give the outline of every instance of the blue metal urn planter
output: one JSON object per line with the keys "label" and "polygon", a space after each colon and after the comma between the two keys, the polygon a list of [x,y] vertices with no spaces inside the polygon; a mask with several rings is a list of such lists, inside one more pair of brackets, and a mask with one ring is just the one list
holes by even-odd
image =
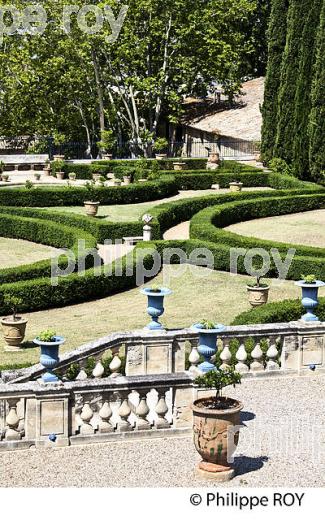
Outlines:
{"label": "blue metal urn planter", "polygon": [[204,362],[197,366],[201,372],[206,373],[216,368],[212,362],[211,357],[216,354],[217,348],[217,341],[218,335],[227,328],[223,325],[219,324],[215,324],[215,328],[204,328],[204,325],[201,323],[196,323],[191,328],[196,332],[198,332],[199,336],[199,343],[198,350],[199,354],[204,357]]}
{"label": "blue metal urn planter", "polygon": [[163,330],[164,328],[162,324],[158,321],[159,317],[163,315],[164,311],[164,297],[171,294],[172,292],[169,288],[161,287],[159,291],[157,290],[153,290],[150,287],[148,288],[141,289],[141,293],[147,295],[148,301],[147,312],[152,319],[152,321],[145,327],[151,330]]}
{"label": "blue metal urn planter", "polygon": [[325,286],[324,282],[317,280],[313,283],[307,283],[302,280],[294,283],[302,289],[302,304],[307,312],[300,318],[304,321],[308,322],[312,322],[319,321],[318,317],[314,313],[315,308],[317,307],[319,302],[318,299],[318,292],[319,288]]}
{"label": "blue metal urn planter", "polygon": [[59,381],[59,379],[53,372],[59,361],[59,346],[65,342],[65,338],[61,336],[54,336],[53,341],[49,342],[42,341],[36,338],[32,342],[41,347],[41,351],[40,362],[47,371],[42,375],[42,379],[44,383],[54,383]]}

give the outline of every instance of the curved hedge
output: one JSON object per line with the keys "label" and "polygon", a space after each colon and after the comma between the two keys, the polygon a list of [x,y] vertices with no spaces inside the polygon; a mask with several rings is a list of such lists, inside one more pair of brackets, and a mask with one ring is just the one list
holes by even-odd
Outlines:
{"label": "curved hedge", "polygon": [[[278,250],[283,261],[289,248],[297,249],[287,275],[288,279],[299,279],[302,272],[312,272],[322,279],[325,275],[325,249],[299,245],[282,243],[242,236],[221,229],[231,224],[255,218],[284,214],[295,213],[298,206],[300,211],[306,211],[325,207],[325,193],[292,196],[292,192],[289,196],[280,196],[265,198],[257,198],[245,201],[229,202],[225,204],[205,209],[198,213],[192,218],[190,228],[190,235],[192,239],[197,239],[211,243],[223,244],[229,251],[229,265],[230,263],[230,248],[243,248],[247,249],[260,248],[271,253],[272,248]],[[265,275],[276,276],[278,270],[272,257],[270,269]],[[246,270],[242,260],[238,260],[238,272],[246,274]],[[253,262],[256,268],[260,268],[263,261],[260,257]]]}
{"label": "curved hedge", "polygon": [[[28,240],[33,242],[45,244],[53,247],[70,249],[79,262],[85,261],[85,267],[89,268],[94,266],[94,255],[97,256],[97,242],[95,237],[83,230],[79,231],[72,227],[62,225],[58,226],[50,220],[44,220],[33,218],[22,217],[21,215],[9,215],[0,209],[0,236]],[[0,283],[7,283],[47,276],[51,276],[51,259],[47,259],[41,261],[16,267],[0,269]],[[64,254],[58,258],[58,268],[65,269],[68,265],[68,259]],[[79,254],[78,247],[78,241],[83,239],[85,247],[84,253]]]}
{"label": "curved hedge", "polygon": [[[89,198],[86,188],[82,187],[73,187],[72,185],[63,187],[33,187],[32,189],[20,188],[10,188],[4,187],[0,188],[0,206],[18,206],[35,207],[68,206],[82,206],[85,200]],[[173,177],[164,177],[157,180],[144,183],[134,184],[122,186],[96,187],[96,199],[101,203],[107,205],[137,203],[150,201],[169,197],[178,193],[177,183]]]}
{"label": "curved hedge", "polygon": [[[300,300],[284,300],[280,302],[273,302],[251,310],[242,313],[237,316],[232,323],[232,325],[240,325],[266,323],[273,323],[288,322],[298,320],[305,312]],[[325,321],[325,297],[319,299],[319,305],[316,311],[318,316],[321,321]]]}

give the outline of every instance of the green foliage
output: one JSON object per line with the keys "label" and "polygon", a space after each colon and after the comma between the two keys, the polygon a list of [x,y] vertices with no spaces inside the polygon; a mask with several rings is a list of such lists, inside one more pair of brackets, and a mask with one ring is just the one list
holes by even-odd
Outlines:
{"label": "green foliage", "polygon": [[[299,320],[305,311],[300,300],[284,300],[280,302],[273,302],[251,310],[239,314],[232,323],[232,325],[240,325],[266,323],[277,323],[294,321]],[[317,315],[321,321],[325,321],[325,298],[320,297],[319,300],[319,305],[316,310]]]}
{"label": "green foliage", "polygon": [[215,329],[216,327],[215,323],[206,319],[201,319],[199,323],[202,329],[209,330]]}
{"label": "green foliage", "polygon": [[92,377],[92,373],[96,365],[96,360],[94,357],[90,356],[91,357],[87,358],[84,369],[88,377]]}
{"label": "green foliage", "polygon": [[65,377],[70,381],[74,381],[78,375],[80,371],[80,367],[79,363],[72,363],[68,368],[65,373]]}
{"label": "green foliage", "polygon": [[33,182],[29,180],[26,180],[25,184],[25,188],[28,190],[32,189],[34,186]]}
{"label": "green foliage", "polygon": [[269,167],[274,173],[288,175],[292,175],[292,171],[290,167],[286,162],[286,161],[280,158],[274,158],[269,161],[268,165]]}
{"label": "green foliage", "polygon": [[48,329],[46,330],[41,332],[37,337],[38,340],[44,342],[53,342],[55,341],[56,333],[57,332],[52,329]]}
{"label": "green foliage", "polygon": [[22,298],[8,294],[7,293],[4,297],[4,305],[10,308],[12,312],[13,318],[14,321],[16,318],[17,310],[19,305],[21,305],[23,301]]}
{"label": "green foliage", "polygon": [[232,369],[224,370],[219,370],[215,369],[208,372],[202,376],[200,376],[195,379],[195,383],[201,387],[208,389],[212,389],[212,388],[216,390],[216,396],[217,400],[221,395],[223,387],[224,388],[231,385],[234,387],[241,382],[241,375],[237,372]]}
{"label": "green foliage", "polygon": [[64,169],[65,161],[61,160],[56,160],[51,163],[51,170],[53,174],[64,171]]}
{"label": "green foliage", "polygon": [[111,152],[112,150],[115,146],[117,141],[113,131],[111,130],[102,130],[101,133],[101,139],[98,143],[99,148],[103,151],[106,152]]}
{"label": "green foliage", "polygon": [[302,273],[301,277],[303,281],[307,284],[312,284],[316,283],[317,279],[315,275],[311,274],[307,275],[303,275]]}
{"label": "green foliage", "polygon": [[157,138],[154,142],[153,146],[153,150],[159,153],[161,153],[166,152],[166,151],[168,148],[168,140],[165,138]]}

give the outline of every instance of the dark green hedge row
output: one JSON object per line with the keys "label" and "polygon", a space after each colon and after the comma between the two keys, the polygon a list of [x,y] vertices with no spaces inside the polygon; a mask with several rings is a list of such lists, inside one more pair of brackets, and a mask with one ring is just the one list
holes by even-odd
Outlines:
{"label": "dark green hedge row", "polygon": [[[105,240],[112,240],[121,239],[125,236],[138,236],[142,234],[143,230],[143,225],[142,221],[120,222],[113,222],[105,220],[90,218],[86,216],[71,213],[31,208],[26,208],[5,207],[0,210],[10,215],[17,215],[47,220],[75,228],[79,228],[89,233],[96,238],[97,243],[103,244]],[[153,238],[156,239],[160,238],[158,223],[153,223]]]}
{"label": "dark green hedge row", "polygon": [[[262,247],[268,250],[273,247],[284,252],[294,245],[283,244],[283,243],[243,236],[220,229],[239,222],[278,215],[283,215],[297,212],[297,207],[302,211],[306,211],[323,208],[325,207],[325,193],[323,194],[314,194],[282,197],[256,198],[252,200],[232,202],[225,203],[218,206],[207,208],[196,214],[191,221],[191,238],[203,239],[214,242],[221,242],[229,245],[233,247],[240,247],[253,248]],[[299,256],[312,256],[325,257],[325,249],[307,246],[295,246]]]}
{"label": "dark green hedge row", "polygon": [[[35,207],[68,206],[80,206],[89,198],[86,188],[68,186],[70,187],[35,187],[31,189],[21,188],[0,188],[0,206],[18,206]],[[159,199],[169,197],[178,193],[177,183],[174,178],[165,177],[158,180],[118,187],[96,187],[96,200],[106,205],[136,203],[150,201]]]}
{"label": "dark green hedge row", "polygon": [[[85,267],[89,268],[94,266],[94,253],[97,258],[97,242],[94,236],[83,230],[77,230],[73,227],[69,227],[65,225],[59,226],[50,220],[43,220],[36,218],[27,218],[26,216],[9,214],[1,210],[0,215],[0,236],[28,240],[33,242],[45,244],[54,247],[71,249],[72,252],[79,261],[85,259]],[[6,283],[42,277],[51,275],[51,259],[15,267],[0,270],[0,283]],[[66,268],[68,264],[68,260],[66,256],[61,256],[58,263],[60,269]],[[79,254],[78,249],[78,240],[84,240],[85,250],[84,254]]]}
{"label": "dark green hedge row", "polygon": [[[152,169],[154,163],[158,163],[159,169],[164,170],[173,170],[173,162],[184,162],[188,169],[194,169],[192,170],[202,169],[206,168],[207,158],[168,158],[166,159],[158,161],[154,159],[141,159],[141,164],[144,168],[148,169]],[[135,168],[139,163],[139,159],[122,160],[114,159],[110,161],[98,161],[92,164],[97,164],[110,167],[110,171],[114,171],[114,167],[120,167],[122,166]]]}
{"label": "dark green hedge row", "polygon": [[[259,323],[273,323],[288,322],[298,320],[305,312],[300,300],[286,300],[279,302],[273,302],[251,310],[242,313],[237,316],[232,323],[232,325],[261,324]],[[325,321],[325,297],[319,299],[320,303],[315,312],[321,321]]]}
{"label": "dark green hedge row", "polygon": [[[103,297],[135,287],[137,271],[143,267],[147,270],[151,269],[154,263],[153,256],[148,253],[149,244],[146,244],[146,250],[139,255],[137,248],[131,253],[122,259],[112,264],[112,273],[107,272],[107,266],[95,269],[89,269],[84,272],[82,276],[76,273],[60,278],[58,285],[52,286],[50,278],[38,278],[33,280],[21,281],[14,283],[2,284],[0,287],[0,315],[8,314],[10,310],[4,303],[4,295],[8,294],[16,296],[22,299],[22,303],[19,307],[19,312],[34,311],[56,307],[60,307]],[[118,263],[119,268],[115,271],[114,266]],[[152,252],[156,248],[152,245]]]}

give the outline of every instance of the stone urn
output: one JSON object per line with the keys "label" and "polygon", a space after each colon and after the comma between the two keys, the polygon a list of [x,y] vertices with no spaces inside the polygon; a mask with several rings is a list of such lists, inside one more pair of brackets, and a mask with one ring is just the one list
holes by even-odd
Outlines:
{"label": "stone urn", "polygon": [[240,192],[242,191],[243,183],[239,182],[231,182],[229,185],[230,191],[233,192]]}
{"label": "stone urn", "polygon": [[269,286],[265,284],[266,285],[257,286],[253,286],[247,285],[248,298],[249,302],[252,307],[257,307],[266,304],[268,300],[269,292],[270,288]]}
{"label": "stone urn", "polygon": [[131,184],[131,177],[129,176],[123,176],[123,181],[125,185],[127,185]]}
{"label": "stone urn", "polygon": [[239,436],[239,426],[241,425],[240,412],[243,407],[242,403],[236,400],[221,396],[220,401],[223,409],[213,408],[213,402],[214,398],[202,398],[195,401],[192,406],[193,416],[193,431],[195,447],[202,459],[197,468],[198,474],[204,477],[216,480],[220,482],[224,482],[233,478],[235,471],[231,466],[229,462],[235,451],[238,444]]}
{"label": "stone urn", "polygon": [[56,367],[59,361],[59,346],[65,342],[65,338],[61,336],[54,336],[53,341],[49,342],[42,341],[37,338],[33,339],[33,343],[41,347],[41,351],[40,362],[46,371],[42,376],[42,381],[45,383],[54,383],[59,381],[58,377],[52,372]]}
{"label": "stone urn", "polygon": [[95,173],[92,175],[92,177],[95,182],[99,182],[101,178],[101,174]]}
{"label": "stone urn", "polygon": [[163,160],[167,158],[169,156],[165,153],[157,153],[159,154],[155,154],[156,161],[157,160]]}
{"label": "stone urn", "polygon": [[86,213],[87,216],[94,217],[97,215],[100,202],[86,201],[85,200],[84,205]]}
{"label": "stone urn", "polygon": [[65,156],[61,154],[56,154],[58,155],[53,155],[53,160],[56,161],[64,161],[65,157]]}
{"label": "stone urn", "polygon": [[319,303],[318,298],[318,292],[320,287],[324,287],[325,283],[321,281],[317,280],[313,283],[307,283],[302,280],[294,283],[302,289],[302,298],[301,302],[307,312],[300,318],[306,322],[316,322],[320,319],[314,314],[314,310],[315,310]]}
{"label": "stone urn", "polygon": [[9,175],[7,174],[2,173],[1,178],[3,182],[8,182],[9,180]]}
{"label": "stone urn", "polygon": [[36,181],[39,181],[41,177],[41,174],[39,173],[34,173],[34,177]]}
{"label": "stone urn", "polygon": [[64,180],[65,174],[64,172],[57,172],[56,174],[56,178],[59,180]]}
{"label": "stone urn", "polygon": [[69,172],[68,178],[69,176],[69,180],[74,181],[76,181],[76,173],[71,172],[70,174]]}
{"label": "stone urn", "polygon": [[49,177],[51,174],[51,168],[49,164],[45,166],[43,170],[43,175],[47,177]]}
{"label": "stone urn", "polygon": [[192,325],[191,329],[199,334],[199,341],[198,350],[199,354],[204,357],[204,361],[198,366],[198,370],[203,373],[206,373],[210,371],[215,369],[215,364],[211,362],[211,357],[215,355],[217,350],[217,341],[218,335],[226,329],[225,325],[216,324],[214,328],[207,329],[200,323]]}
{"label": "stone urn", "polygon": [[186,163],[184,162],[174,162],[173,165],[174,170],[177,171],[182,171],[186,169]]}
{"label": "stone urn", "polygon": [[108,161],[112,160],[113,156],[113,154],[107,153],[103,153],[101,154],[102,156],[102,160],[108,160]]}
{"label": "stone urn", "polygon": [[28,320],[17,316],[14,320],[13,316],[1,318],[1,323],[4,335],[4,339],[8,347],[4,347],[6,351],[20,351],[20,346],[24,339]]}
{"label": "stone urn", "polygon": [[160,316],[162,316],[164,312],[164,297],[171,294],[173,292],[167,288],[161,287],[160,289],[154,290],[151,288],[147,288],[141,289],[141,293],[146,295],[148,299],[147,312],[152,319],[150,323],[146,327],[147,329],[152,330],[163,330],[164,328],[162,324],[158,321]]}
{"label": "stone urn", "polygon": [[121,179],[115,178],[113,182],[114,182],[114,186],[121,186],[122,182]]}
{"label": "stone urn", "polygon": [[220,162],[220,156],[218,152],[211,152],[208,159],[208,162],[212,164],[219,164]]}

